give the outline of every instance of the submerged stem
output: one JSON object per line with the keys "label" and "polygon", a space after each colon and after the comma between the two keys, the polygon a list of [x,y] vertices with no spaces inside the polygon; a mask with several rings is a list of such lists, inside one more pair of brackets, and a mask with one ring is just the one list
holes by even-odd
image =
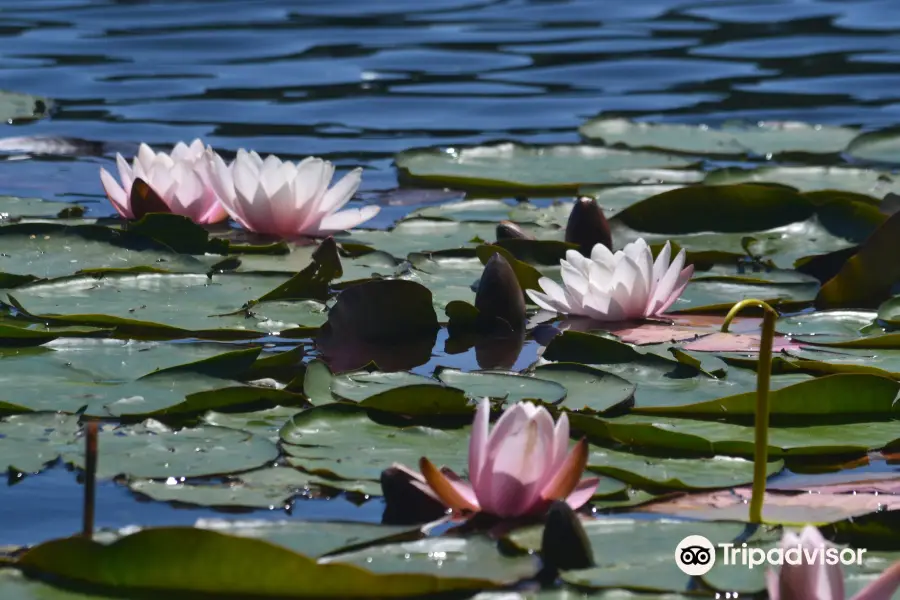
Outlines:
{"label": "submerged stem", "polygon": [[95,511],[95,490],[98,449],[98,422],[89,420],[85,425],[85,455],[83,517],[82,535],[91,540],[94,531]]}
{"label": "submerged stem", "polygon": [[726,316],[722,328],[726,333],[731,322],[742,309],[749,306],[756,306],[764,309],[764,314],[759,352],[759,363],[757,371],[757,394],[755,412],[754,471],[749,519],[751,523],[761,523],[767,475],[769,415],[769,392],[776,318],[778,314],[771,306],[761,300],[747,299],[735,304]]}

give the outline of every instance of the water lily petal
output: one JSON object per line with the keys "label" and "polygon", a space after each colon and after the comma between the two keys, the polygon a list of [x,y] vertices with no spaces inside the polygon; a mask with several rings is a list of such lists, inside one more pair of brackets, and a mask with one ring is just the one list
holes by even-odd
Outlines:
{"label": "water lily petal", "polygon": [[570,429],[569,419],[564,411],[559,417],[554,429],[554,436],[553,457],[551,461],[550,469],[554,474],[561,468],[565,460],[568,449]]}
{"label": "water lily petal", "polygon": [[541,492],[541,497],[547,501],[566,499],[576,488],[587,464],[589,448],[586,440],[582,439],[575,446],[566,458],[561,467]]}
{"label": "water lily petal", "polygon": [[480,477],[480,473],[486,459],[487,447],[489,435],[490,403],[488,399],[484,398],[479,402],[473,423],[469,446],[468,464],[469,478],[474,488],[478,488]]}
{"label": "water lily petal", "polygon": [[854,596],[851,600],[891,600],[895,592],[900,586],[900,561],[897,561],[880,575],[877,579],[869,584]]}
{"label": "water lily petal", "polygon": [[682,270],[676,282],[675,287],[667,300],[661,305],[656,314],[662,314],[680,297],[689,283],[694,271],[694,265],[690,265]]}
{"label": "water lily petal", "polygon": [[156,155],[150,147],[146,143],[140,144],[138,152],[135,158],[135,163],[140,165],[144,172],[149,172],[151,169],[156,159]]}
{"label": "water lily petal", "polygon": [[101,181],[107,196],[115,210],[123,217],[129,219],[133,218],[133,214],[131,211],[129,198],[125,191],[113,177],[103,168],[100,168],[100,175]]}
{"label": "water lily petal", "polygon": [[646,311],[644,316],[650,317],[659,314],[665,310],[663,307],[672,295],[676,288],[676,284],[679,280],[686,257],[686,253],[682,250],[675,258],[662,276],[658,281],[652,297],[648,303]]}
{"label": "water lily petal", "polygon": [[572,493],[567,496],[565,500],[568,505],[575,511],[591,500],[596,491],[596,489],[600,482],[600,478],[596,477],[583,480],[578,483]]}
{"label": "water lily petal", "polygon": [[326,216],[319,225],[316,234],[321,235],[348,230],[358,226],[376,216],[380,211],[380,207],[375,205],[371,205],[356,209],[348,209]]}
{"label": "water lily petal", "polygon": [[130,194],[130,190],[133,184],[134,178],[133,168],[130,166],[121,154],[117,153],[116,158],[116,162],[122,184],[122,189],[125,191],[126,195]]}
{"label": "water lily petal", "polygon": [[348,173],[329,190],[325,193],[319,206],[319,210],[326,214],[335,213],[348,203],[352,198],[361,184],[362,168],[356,168]]}
{"label": "water lily petal", "polygon": [[455,511],[478,511],[479,507],[470,503],[466,499],[448,479],[441,471],[439,471],[427,458],[423,457],[420,460],[420,470],[427,483],[443,504]]}
{"label": "water lily petal", "polygon": [[568,301],[566,291],[553,280],[545,277],[541,277],[538,282],[545,294],[540,293],[529,289],[525,291],[533,301],[539,306],[547,310],[562,312],[571,312],[573,308]]}
{"label": "water lily petal", "polygon": [[525,426],[501,438],[495,452],[492,452],[491,460],[480,476],[483,480],[490,479],[490,496],[484,499],[480,493],[478,499],[484,511],[501,517],[511,517],[526,514],[530,508],[536,495],[535,490],[539,493],[546,469],[547,451],[552,441],[552,424],[549,434],[543,432],[538,418],[528,420]]}
{"label": "water lily petal", "polygon": [[458,475],[448,468],[445,467],[440,470],[447,480],[453,487],[457,493],[461,496],[470,504],[474,507],[472,510],[477,511],[481,510],[473,488],[469,483],[461,479]]}

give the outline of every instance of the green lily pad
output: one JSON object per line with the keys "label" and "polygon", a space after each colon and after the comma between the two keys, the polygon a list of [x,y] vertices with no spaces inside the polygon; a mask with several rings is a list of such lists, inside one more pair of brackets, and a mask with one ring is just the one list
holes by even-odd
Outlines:
{"label": "green lily pad", "polygon": [[[583,522],[585,531],[594,551],[595,568],[565,571],[561,576],[563,580],[584,589],[602,589],[623,588],[644,592],[675,592],[685,590],[690,578],[678,568],[673,554],[681,540],[690,535],[702,535],[715,544],[733,542],[745,530],[743,523],[707,523],[670,520],[655,521],[618,517],[605,517]],[[509,537],[515,545],[525,550],[536,551],[540,549],[543,527],[530,527],[514,531]]]}
{"label": "green lily pad", "polygon": [[558,193],[575,192],[580,185],[591,184],[629,183],[637,181],[621,171],[632,169],[687,167],[691,162],[675,156],[652,152],[636,152],[583,145],[529,146],[510,143],[448,149],[420,148],[403,151],[394,158],[402,180],[465,189],[489,188],[514,192],[532,191],[546,193]]}
{"label": "green lily pad", "polygon": [[[900,391],[900,382],[874,375],[864,374],[837,374],[801,382],[770,393],[770,423],[774,425],[785,424],[810,424],[816,422],[843,422],[887,420],[900,417],[900,403],[895,403],[895,399]],[[753,423],[756,413],[756,392],[749,392],[733,396],[681,406],[655,407],[637,407],[634,413],[734,422]]]}
{"label": "green lily pad", "polygon": [[748,282],[745,278],[720,277],[713,280],[707,278],[693,281],[687,286],[684,292],[672,306],[670,312],[690,310],[700,312],[704,311],[704,307],[717,306],[725,304],[730,306],[743,299],[756,298],[762,299],[812,303],[819,288],[818,282],[773,284]]}
{"label": "green lily pad", "polygon": [[900,244],[897,240],[900,235],[900,213],[895,213],[876,230],[860,247],[858,252],[849,258],[835,276],[824,284],[816,299],[817,308],[858,308],[875,307],[890,297],[893,286],[900,280],[900,268],[892,257],[900,250]]}
{"label": "green lily pad", "polygon": [[158,501],[204,506],[223,507],[253,507],[273,510],[288,505],[292,497],[304,492],[309,486],[309,476],[297,470],[285,467],[272,467],[253,471],[230,477],[226,482],[215,482],[186,483],[174,478],[167,480],[139,479],[130,481],[128,485],[132,491]]}
{"label": "green lily pad", "polygon": [[510,212],[515,207],[505,201],[490,199],[467,199],[456,202],[451,202],[435,206],[429,206],[410,212],[409,218],[447,219],[457,221],[494,222],[510,219]]}
{"label": "green lily pad", "polygon": [[492,223],[472,222],[464,222],[435,219],[412,218],[400,221],[391,231],[354,230],[334,237],[339,243],[351,242],[376,247],[381,251],[386,252],[397,258],[404,258],[410,253],[475,246],[486,241],[493,240],[495,236],[496,225]]}
{"label": "green lily pad", "polygon": [[472,577],[500,582],[513,582],[534,576],[539,569],[539,561],[533,556],[504,556],[498,551],[496,542],[484,536],[454,537],[445,536],[376,546],[353,552],[334,555],[320,561],[325,564],[346,563],[363,567],[379,573],[427,574],[439,573],[447,577]]}
{"label": "green lily pad", "polygon": [[249,412],[224,413],[211,410],[202,415],[201,422],[204,424],[246,431],[253,434],[257,437],[268,439],[273,442],[280,441],[280,430],[288,419],[300,411],[295,407],[287,407],[280,406],[271,408]]}
{"label": "green lily pad", "polygon": [[599,413],[616,412],[625,409],[634,402],[635,385],[629,381],[611,373],[582,364],[559,362],[538,366],[533,371],[534,376],[546,381],[555,381],[566,389],[566,396],[562,403],[564,407],[574,410]]}
{"label": "green lily pad", "polygon": [[789,153],[820,154],[837,154],[843,151],[859,132],[855,129],[793,122],[727,123],[716,129],[703,125],[637,122],[620,118],[599,117],[583,124],[579,129],[581,135],[591,140],[600,140],[609,145],[617,144],[635,148],[650,148],[694,154],[719,155],[775,155]]}
{"label": "green lily pad", "polygon": [[0,121],[9,122],[23,120],[34,120],[47,117],[54,105],[53,101],[48,98],[10,91],[0,91]]}
{"label": "green lily pad", "polygon": [[11,569],[1,569],[0,574],[0,596],[7,600],[98,600],[98,596],[69,591],[53,587],[48,584],[39,581],[27,579],[21,572]]}
{"label": "green lily pad", "polygon": [[[588,459],[588,469],[602,475],[613,477],[636,487],[655,492],[714,489],[752,483],[753,478],[753,461],[744,459],[726,456],[716,456],[709,458],[664,458],[644,456],[607,449],[592,449]],[[773,461],[767,465],[767,472],[770,477],[783,469],[783,461]]]}
{"label": "green lily pad", "polygon": [[[359,402],[386,391],[413,385],[421,386],[428,385],[440,386],[441,382],[429,377],[406,372],[379,372],[355,371],[334,376],[330,383],[330,392],[337,398]],[[324,398],[318,400],[323,403]]]}
{"label": "green lily pad", "polygon": [[336,553],[362,549],[376,545],[381,545],[406,539],[415,540],[423,535],[419,528],[364,523],[284,520],[280,521],[246,520],[233,521],[221,519],[202,519],[194,526],[244,538],[261,539],[309,556],[321,557]]}
{"label": "green lily pad", "polygon": [[[433,575],[379,575],[355,566],[340,564],[323,565],[310,558],[261,540],[236,537],[196,528],[161,528],[144,530],[105,545],[84,538],[74,537],[46,542],[31,549],[17,561],[33,575],[52,576],[58,584],[80,585],[81,589],[88,587],[100,593],[146,591],[164,595],[191,595],[204,594],[221,598],[256,596],[279,598],[351,598],[370,597],[374,594],[384,597],[398,597],[464,590],[489,589],[496,585],[486,580],[437,577]],[[298,587],[297,580],[307,582]]]}
{"label": "green lily pad", "polygon": [[437,378],[447,385],[464,390],[468,397],[475,399],[486,397],[504,399],[508,405],[527,400],[551,404],[559,403],[566,397],[567,391],[564,386],[554,381],[512,373],[505,373],[496,371],[486,372],[467,372],[446,368],[436,373]]}
{"label": "green lily pad", "polygon": [[[103,425],[98,438],[99,450],[97,476],[104,479],[124,474],[130,478],[160,479],[219,475],[250,470],[273,462],[279,455],[278,448],[273,443],[244,431],[210,426],[172,430],[157,421],[149,420],[141,424],[117,427]],[[63,460],[83,469],[83,448],[68,447],[63,451]]]}
{"label": "green lily pad", "polygon": [[749,232],[769,229],[808,219],[813,213],[812,204],[795,191],[779,186],[769,186],[756,184],[716,185],[686,187],[664,192],[635,204],[618,213],[615,218],[635,230],[668,234],[676,234],[711,231],[734,232]]}
{"label": "green lily pad", "polygon": [[453,429],[439,429],[423,426],[396,427],[377,423],[369,418],[364,410],[352,406],[324,405],[301,412],[287,422],[281,432],[282,441],[291,463],[309,473],[336,480],[333,487],[341,487],[341,480],[366,480],[377,483],[383,470],[398,462],[416,469],[421,456],[426,456],[435,464],[448,466],[461,475],[467,462],[469,428]]}
{"label": "green lily pad", "polygon": [[[595,187],[586,186],[579,189],[579,195],[593,197],[604,210],[605,215],[609,217],[646,199],[659,194],[683,188],[679,185],[661,184],[645,184],[643,185],[631,185]],[[564,227],[567,222],[563,221],[560,225]]]}
{"label": "green lily pad", "polygon": [[9,196],[0,196],[0,223],[7,219],[30,218],[52,218],[58,216],[62,211],[83,209],[80,205],[68,203],[46,201],[38,198],[24,198]]}
{"label": "green lily pad", "polygon": [[76,417],[54,413],[36,413],[10,416],[0,421],[0,471],[11,468],[24,473],[37,473],[47,464],[56,460],[65,446],[74,442],[81,428]]}
{"label": "green lily pad", "polygon": [[[635,449],[663,451],[668,455],[678,454],[723,455],[753,457],[754,428],[750,426],[658,416],[630,415],[607,420],[576,414],[569,414],[572,426],[598,441],[613,441]],[[867,423],[848,423],[837,425],[814,425],[802,427],[783,427],[771,428],[769,434],[769,454],[770,458],[861,455],[879,449],[896,438],[896,422],[871,422]]]}
{"label": "green lily pad", "polygon": [[58,410],[74,412],[87,406],[87,414],[101,415],[150,412],[177,404],[190,394],[222,388],[224,383],[221,377],[195,372],[165,374],[141,379],[146,370],[163,369],[196,359],[212,359],[212,367],[216,367],[215,355],[222,355],[222,348],[206,344],[175,345],[105,340],[68,339],[52,343],[52,348],[39,352],[20,352],[3,357],[4,371],[0,378],[3,388],[0,399],[35,410]]}
{"label": "green lily pad", "polygon": [[242,304],[284,280],[281,275],[223,274],[210,277],[198,274],[144,274],[100,278],[88,277],[75,277],[23,286],[15,290],[16,297],[32,314],[45,315],[101,314],[114,317],[158,323],[187,330],[204,330],[227,328],[243,331],[277,331],[294,326],[319,326],[326,321],[323,304],[313,301],[284,301],[266,302],[253,306],[249,313],[235,312]]}
{"label": "green lily pad", "polygon": [[143,249],[117,246],[108,242],[105,237],[94,237],[85,233],[77,234],[74,228],[43,232],[19,226],[0,227],[0,271],[23,275],[33,275],[43,278],[62,277],[81,270],[151,266],[174,272],[206,273],[213,264],[222,258],[214,256],[195,256],[175,253],[164,249]]}
{"label": "green lily pad", "polygon": [[849,155],[856,159],[884,163],[897,163],[900,150],[900,137],[896,128],[869,132],[860,135],[854,139],[847,149]]}
{"label": "green lily pad", "polygon": [[774,167],[761,167],[753,170],[735,169],[723,169],[710,172],[703,183],[710,185],[719,185],[754,182],[779,184],[792,187],[801,191],[838,190],[859,193],[878,198],[897,188],[897,182],[891,174],[883,171],[835,166],[812,166],[802,167],[776,166]]}

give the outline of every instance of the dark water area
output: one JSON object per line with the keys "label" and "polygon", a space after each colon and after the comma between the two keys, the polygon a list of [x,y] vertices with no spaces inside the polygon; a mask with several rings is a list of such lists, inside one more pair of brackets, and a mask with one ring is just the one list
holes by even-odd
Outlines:
{"label": "dark water area", "polygon": [[[335,162],[341,170],[364,166],[362,194],[397,186],[392,156],[412,146],[448,146],[506,139],[536,143],[577,142],[577,125],[600,113],[660,121],[717,124],[731,119],[782,120],[882,128],[900,121],[900,2],[893,0],[843,1],[814,0],[754,1],[641,0],[633,3],[592,0],[332,0],[325,2],[274,0],[186,0],[177,2],[129,0],[0,0],[0,89],[49,97],[56,105],[49,119],[6,126],[2,137],[34,136],[73,137],[93,142],[70,150],[67,156],[29,156],[14,144],[0,145],[0,194],[82,202],[92,217],[112,215],[98,178],[99,167],[111,167],[115,151],[132,152],[141,141],[161,148],[200,137],[227,156],[243,147],[292,159],[316,154]],[[0,543],[23,544],[70,533],[79,527],[81,487],[73,473],[59,466],[10,486],[0,486]],[[136,501],[127,488],[104,482],[98,490],[98,527],[193,523],[197,518],[222,515],[212,510]],[[292,518],[344,518],[378,522],[383,504],[301,500],[295,503]],[[386,206],[369,226],[386,227],[417,205]],[[474,367],[471,353],[433,361],[415,371],[429,374],[435,364]],[[252,512],[253,518],[288,518],[283,510]],[[533,343],[515,368],[532,362]]]}

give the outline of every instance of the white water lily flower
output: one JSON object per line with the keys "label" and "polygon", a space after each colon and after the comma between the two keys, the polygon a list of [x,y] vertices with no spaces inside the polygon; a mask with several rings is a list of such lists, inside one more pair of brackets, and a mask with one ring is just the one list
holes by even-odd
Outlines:
{"label": "white water lily flower", "polygon": [[639,239],[614,254],[604,245],[596,243],[588,259],[575,250],[568,250],[565,260],[561,260],[563,287],[546,277],[540,279],[539,283],[544,293],[527,290],[529,297],[541,308],[566,314],[584,316],[603,321],[619,321],[638,318],[648,318],[664,313],[682,293],[693,273],[693,265],[684,268],[685,252],[681,251],[670,264],[671,247],[668,241],[654,263],[651,249],[643,239]]}
{"label": "white water lily flower", "polygon": [[354,169],[328,190],[334,171],[333,163],[314,157],[309,157],[296,164],[269,155],[263,160],[257,152],[241,150],[229,166],[215,153],[208,153],[213,185],[229,215],[246,229],[254,232],[286,238],[301,236],[321,236],[355,227],[375,216],[381,208],[377,206],[368,206],[358,209],[341,210],[350,200],[360,185],[362,169]]}
{"label": "white water lily flower", "polygon": [[100,173],[101,181],[111,204],[122,217],[130,219],[141,218],[145,212],[161,210],[161,206],[144,207],[133,205],[131,195],[133,183],[138,178],[146,182],[172,213],[185,216],[200,224],[216,223],[226,219],[227,215],[210,183],[207,160],[207,149],[200,139],[195,139],[189,146],[179,141],[170,154],[163,152],[156,153],[146,144],[142,144],[130,167],[120,153],[116,158],[121,182],[121,186],[111,174],[101,167]]}

